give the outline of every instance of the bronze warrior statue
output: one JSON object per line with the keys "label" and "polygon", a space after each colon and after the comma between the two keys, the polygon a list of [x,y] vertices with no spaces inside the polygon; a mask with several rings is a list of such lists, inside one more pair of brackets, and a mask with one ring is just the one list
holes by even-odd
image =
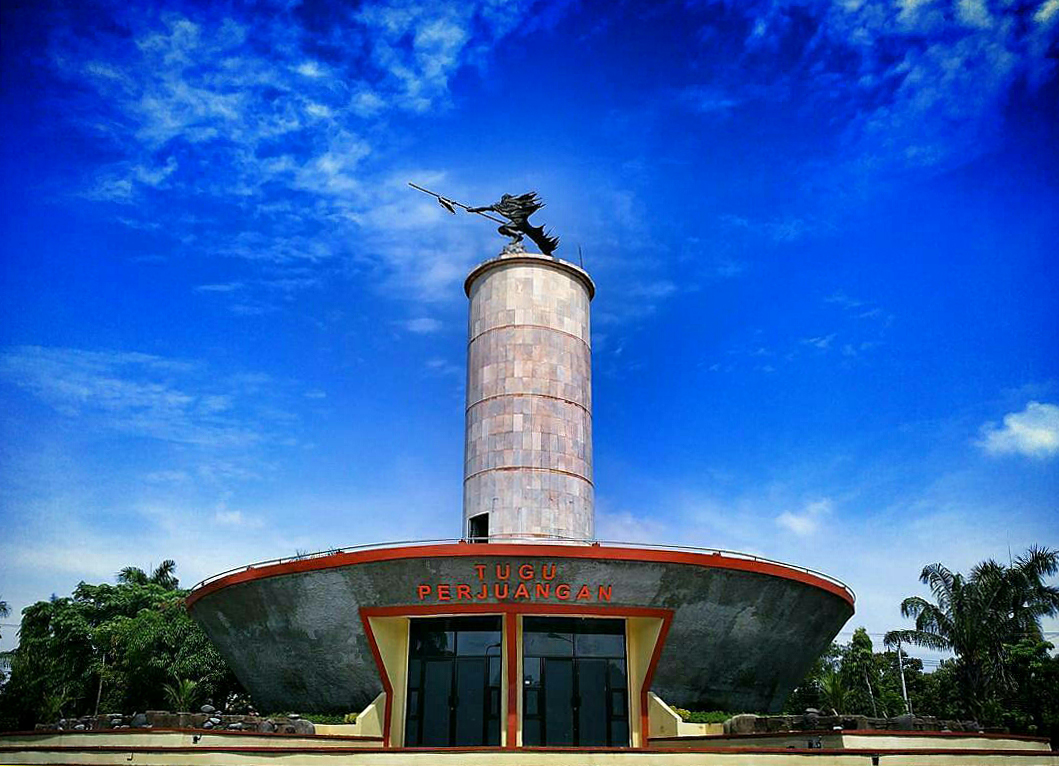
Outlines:
{"label": "bronze warrior statue", "polygon": [[468,208],[468,212],[481,213],[490,211],[498,213],[509,221],[498,227],[498,232],[504,236],[511,237],[514,243],[520,243],[527,234],[544,255],[550,255],[557,248],[559,241],[558,237],[547,235],[542,227],[530,225],[528,217],[545,206],[534,191],[517,196],[504,194],[499,202],[487,207]]}
{"label": "bronze warrior statue", "polygon": [[[546,233],[542,227],[530,225],[528,217],[545,206],[534,191],[516,196],[505,193],[499,202],[489,206],[473,208],[409,182],[409,186],[434,197],[450,213],[455,214],[458,207],[470,213],[476,213],[502,225],[497,228],[500,234],[512,239],[511,245],[518,245],[526,235],[535,243],[543,254],[550,256],[559,244],[559,238]],[[507,222],[489,215],[488,212],[495,212],[506,218]]]}

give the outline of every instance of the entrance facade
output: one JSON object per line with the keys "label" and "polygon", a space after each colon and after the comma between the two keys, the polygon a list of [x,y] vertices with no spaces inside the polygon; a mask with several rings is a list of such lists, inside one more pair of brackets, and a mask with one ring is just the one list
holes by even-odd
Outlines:
{"label": "entrance facade", "polygon": [[415,619],[411,621],[409,636],[408,683],[405,746],[495,746],[500,744],[502,665],[501,616]]}
{"label": "entrance facade", "polygon": [[514,651],[522,675],[505,679],[503,616],[415,617],[409,621],[407,681],[403,744],[408,747],[500,746],[503,712],[514,710],[511,694],[518,702],[522,746],[630,746],[630,704],[625,619],[526,615],[521,618],[521,639]]}

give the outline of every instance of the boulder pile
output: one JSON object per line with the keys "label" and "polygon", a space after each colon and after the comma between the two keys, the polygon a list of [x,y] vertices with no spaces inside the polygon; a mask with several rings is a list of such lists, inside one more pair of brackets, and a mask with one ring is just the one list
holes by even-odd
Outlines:
{"label": "boulder pile", "polygon": [[207,703],[197,713],[183,712],[155,711],[137,712],[133,714],[111,713],[69,719],[65,718],[51,724],[36,724],[36,731],[90,731],[132,729],[189,729],[256,732],[303,735],[315,735],[315,725],[297,715],[264,717],[257,715],[223,714]]}
{"label": "boulder pile", "polygon": [[982,728],[976,721],[962,721],[944,720],[933,717],[904,715],[891,718],[876,718],[860,715],[824,715],[818,710],[810,708],[801,715],[770,715],[740,714],[727,719],[723,725],[725,734],[743,734],[810,731],[859,730],[982,732]]}

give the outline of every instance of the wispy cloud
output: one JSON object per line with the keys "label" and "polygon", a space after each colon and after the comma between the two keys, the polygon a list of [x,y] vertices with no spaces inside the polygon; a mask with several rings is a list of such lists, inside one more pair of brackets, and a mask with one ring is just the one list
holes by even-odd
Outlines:
{"label": "wispy cloud", "polygon": [[443,325],[439,320],[429,317],[418,317],[401,322],[401,324],[407,331],[418,334],[429,334],[437,332],[441,329]]}
{"label": "wispy cloud", "polygon": [[[250,14],[212,6],[155,15],[135,5],[115,6],[53,30],[50,61],[56,73],[79,87],[69,92],[68,119],[117,160],[97,167],[94,178],[81,193],[94,200],[123,204],[122,219],[140,229],[149,223],[173,238],[173,248],[190,255],[219,255],[249,261],[248,270],[332,269],[327,263],[337,257],[372,263],[397,280],[410,297],[422,297],[442,281],[449,288],[464,273],[464,248],[440,248],[433,259],[409,242],[407,228],[418,224],[416,215],[401,215],[402,241],[391,236],[396,215],[425,202],[398,205],[393,194],[378,193],[387,183],[378,159],[399,136],[393,126],[393,116],[431,114],[448,107],[450,82],[461,67],[482,65],[494,44],[520,27],[530,3],[448,2],[415,5],[397,0],[373,0],[354,9],[277,4]],[[196,288],[203,292],[255,291],[275,285],[247,279]],[[236,313],[252,313],[273,307],[266,298],[233,304]],[[304,279],[286,283],[292,291],[314,284]],[[234,210],[244,229],[230,230]],[[407,268],[413,256],[425,268]],[[436,225],[434,214],[417,225]]]}
{"label": "wispy cloud", "polygon": [[822,351],[827,351],[830,347],[832,342],[836,336],[835,332],[824,336],[819,336],[802,339],[801,343]]}
{"label": "wispy cloud", "polygon": [[[730,6],[744,18],[746,33],[741,40],[712,21],[702,31],[702,39],[713,48],[723,33],[729,56],[710,69],[711,78],[688,89],[706,104],[726,104],[725,93],[740,92],[742,103],[802,104],[805,109],[828,116],[826,129],[835,132],[834,155],[826,159],[831,170],[830,193],[853,196],[894,173],[935,172],[970,162],[995,146],[1004,118],[1004,103],[1016,88],[1036,89],[1055,71],[1051,51],[1059,38],[1059,5],[1053,0],[1038,4],[1031,23],[1024,7],[985,0],[955,0],[951,2],[893,2],[881,0],[835,3],[822,0],[794,3],[763,1]],[[819,198],[822,176],[813,173],[813,196]],[[718,13],[715,19],[730,22],[732,16]]]}
{"label": "wispy cloud", "polygon": [[1002,424],[988,423],[982,427],[978,445],[989,454],[998,455],[1016,454],[1036,458],[1049,458],[1059,454],[1059,406],[1053,404],[1030,401],[1022,411],[1010,413],[1004,416]]}
{"label": "wispy cloud", "polygon": [[107,429],[168,442],[209,447],[245,448],[266,440],[269,424],[254,416],[254,407],[240,400],[238,384],[209,381],[208,370],[198,362],[171,359],[140,353],[25,346],[0,352],[0,377],[27,391],[65,417],[95,424]]}
{"label": "wispy cloud", "polygon": [[432,374],[446,376],[462,377],[464,373],[463,367],[442,358],[430,358],[425,364],[426,369]]}
{"label": "wispy cloud", "polygon": [[800,536],[807,536],[817,532],[823,520],[831,514],[833,507],[832,501],[826,498],[807,503],[802,510],[797,512],[785,511],[776,517],[776,523],[783,528]]}

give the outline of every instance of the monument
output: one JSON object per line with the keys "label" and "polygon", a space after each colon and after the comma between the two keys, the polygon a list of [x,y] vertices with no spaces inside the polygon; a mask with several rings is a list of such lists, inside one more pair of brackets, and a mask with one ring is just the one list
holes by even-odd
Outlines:
{"label": "monument", "polygon": [[[195,587],[186,603],[262,708],[347,712],[375,706],[385,747],[645,747],[651,732],[651,711],[662,701],[689,708],[774,712],[854,612],[854,596],[846,586],[823,573],[739,553],[681,547],[613,545],[594,539],[590,308],[596,285],[582,268],[552,255],[559,240],[527,220],[543,206],[535,193],[504,197],[493,206],[473,208],[416,186],[455,214],[457,208],[490,218],[511,241],[500,254],[473,267],[464,284],[469,303],[463,522],[459,538],[450,542],[368,546],[256,564],[215,576]],[[527,236],[541,252],[524,249]]]}

